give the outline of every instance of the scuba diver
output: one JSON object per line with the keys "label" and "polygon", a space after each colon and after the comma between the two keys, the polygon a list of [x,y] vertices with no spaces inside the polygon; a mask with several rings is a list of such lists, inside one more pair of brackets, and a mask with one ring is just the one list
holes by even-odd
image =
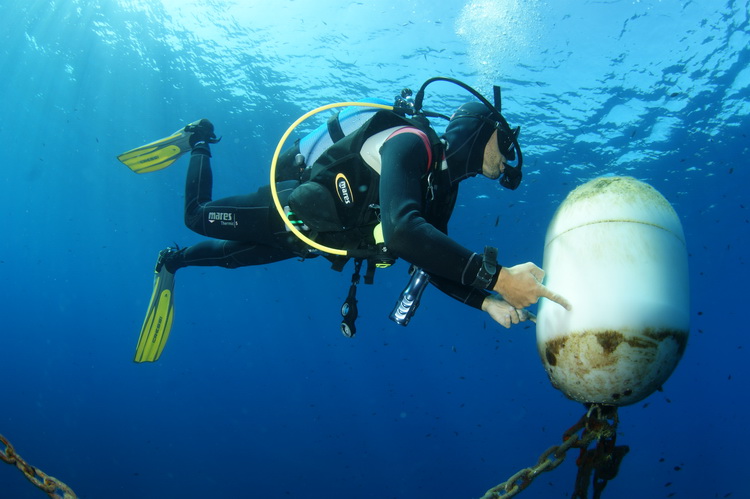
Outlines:
{"label": "scuba diver", "polygon": [[[352,257],[356,263],[349,294],[342,310],[341,330],[347,337],[355,335],[356,291],[362,264],[367,263],[365,282],[371,284],[375,268],[389,266],[399,257],[411,264],[411,277],[390,318],[405,326],[419,304],[419,299],[428,282],[460,302],[488,313],[497,322],[507,328],[522,321],[536,319],[526,308],[543,296],[570,310],[569,302],[543,285],[544,271],[531,262],[508,267],[497,262],[498,249],[488,246],[480,254],[464,247],[446,234],[461,180],[481,174],[512,190],[520,186],[523,157],[518,141],[520,127],[512,130],[500,112],[500,91],[496,86],[494,105],[469,86],[451,78],[436,77],[427,81],[412,100],[411,91],[405,88],[392,106],[369,101],[348,107],[283,153],[279,152],[293,125],[279,145],[271,167],[271,184],[253,193],[212,200],[211,145],[219,142],[212,123],[205,118],[190,124],[171,136],[124,153],[117,158],[137,173],[152,172],[170,165],[182,154],[191,152],[185,188],[185,226],[210,239],[185,248],[169,247],[160,252],[156,263],[154,290],[136,349],[135,362],[154,362],[160,357],[172,325],[174,274],[181,268],[192,266],[215,266],[230,268],[266,264],[292,258],[327,257],[337,271]],[[456,83],[479,99],[463,104],[450,117],[422,110],[425,87],[436,80]],[[449,120],[440,138],[427,121],[427,117]]]}

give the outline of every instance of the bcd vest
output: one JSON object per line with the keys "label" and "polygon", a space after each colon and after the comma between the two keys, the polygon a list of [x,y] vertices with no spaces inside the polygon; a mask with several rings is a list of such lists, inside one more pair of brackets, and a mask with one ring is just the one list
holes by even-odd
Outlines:
{"label": "bcd vest", "polygon": [[373,230],[379,223],[379,172],[369,166],[362,156],[363,147],[367,139],[381,132],[397,127],[413,127],[424,133],[429,141],[426,145],[432,163],[425,166],[425,175],[437,169],[443,154],[443,146],[434,130],[422,120],[402,117],[391,111],[383,110],[377,112],[358,129],[342,138],[326,149],[313,164],[306,167],[302,174],[301,183],[289,196],[288,202],[292,215],[307,226],[313,239],[327,245],[349,250],[361,250],[361,254],[366,257],[377,251]]}

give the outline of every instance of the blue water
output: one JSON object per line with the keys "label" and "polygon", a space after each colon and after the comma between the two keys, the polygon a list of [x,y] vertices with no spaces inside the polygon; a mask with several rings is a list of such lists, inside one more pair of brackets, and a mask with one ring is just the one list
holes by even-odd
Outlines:
{"label": "blue water", "polygon": [[[376,286],[360,286],[359,333],[353,340],[338,333],[338,309],[348,289],[351,267],[339,275],[320,260],[235,270],[191,268],[177,274],[176,318],[169,343],[159,363],[137,366],[131,359],[151,290],[151,272],[157,251],[175,241],[185,246],[201,240],[182,225],[182,194],[186,160],[158,173],[137,176],[114,159],[118,153],[164,135],[199,117],[211,118],[224,140],[213,148],[216,197],[247,192],[266,182],[270,158],[281,134],[299,115],[322,104],[363,97],[390,98],[434,75],[457,77],[490,95],[492,83],[502,85],[504,111],[511,124],[521,124],[527,171],[523,187],[512,193],[481,177],[465,183],[449,230],[466,247],[500,246],[500,263],[541,262],[545,229],[557,205],[573,187],[602,174],[629,174],[652,184],[674,205],[684,225],[690,257],[691,337],[685,356],[664,389],[641,403],[621,409],[618,442],[632,448],[603,497],[750,498],[745,472],[748,444],[747,300],[749,219],[750,41],[747,0],[523,0],[338,2],[333,0],[268,2],[117,0],[3,0],[0,26],[3,235],[0,239],[0,281],[4,287],[0,341],[0,431],[32,465],[67,482],[81,498],[472,498],[533,463],[584,411],[550,386],[536,351],[533,326],[499,327],[484,315],[428,289],[418,314],[406,329],[386,318],[406,279],[406,264],[378,273]],[[521,498],[564,498],[572,495],[576,454],[557,469],[538,478]],[[0,464],[0,498],[43,497],[14,467]],[[434,84],[425,105],[448,113],[467,96],[451,85]]]}

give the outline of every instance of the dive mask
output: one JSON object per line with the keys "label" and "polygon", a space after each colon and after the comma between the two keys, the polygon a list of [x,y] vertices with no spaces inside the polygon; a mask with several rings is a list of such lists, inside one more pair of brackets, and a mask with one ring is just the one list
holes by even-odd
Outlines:
{"label": "dive mask", "polygon": [[[500,120],[497,124],[497,143],[499,150],[505,159],[504,164],[504,171],[499,181],[502,186],[509,189],[514,190],[520,185],[522,178],[522,170],[523,156],[518,141],[518,137],[520,133],[520,126],[512,130],[503,117],[499,115]],[[514,164],[509,163],[514,161]]]}

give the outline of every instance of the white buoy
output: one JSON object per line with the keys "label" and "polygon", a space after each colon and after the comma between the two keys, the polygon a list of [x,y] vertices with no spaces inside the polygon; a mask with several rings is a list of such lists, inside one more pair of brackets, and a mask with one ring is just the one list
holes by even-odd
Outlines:
{"label": "white buoy", "polygon": [[541,300],[537,321],[537,345],[544,365],[553,385],[571,399],[581,402],[622,406],[640,401],[660,387],[673,372],[686,347],[689,331],[689,288],[686,244],[681,223],[669,202],[651,186],[630,177],[606,177],[593,180],[577,188],[568,195],[553,217],[546,236],[543,266],[546,272],[545,283],[553,290],[568,299],[572,305],[571,312],[546,299]]}

